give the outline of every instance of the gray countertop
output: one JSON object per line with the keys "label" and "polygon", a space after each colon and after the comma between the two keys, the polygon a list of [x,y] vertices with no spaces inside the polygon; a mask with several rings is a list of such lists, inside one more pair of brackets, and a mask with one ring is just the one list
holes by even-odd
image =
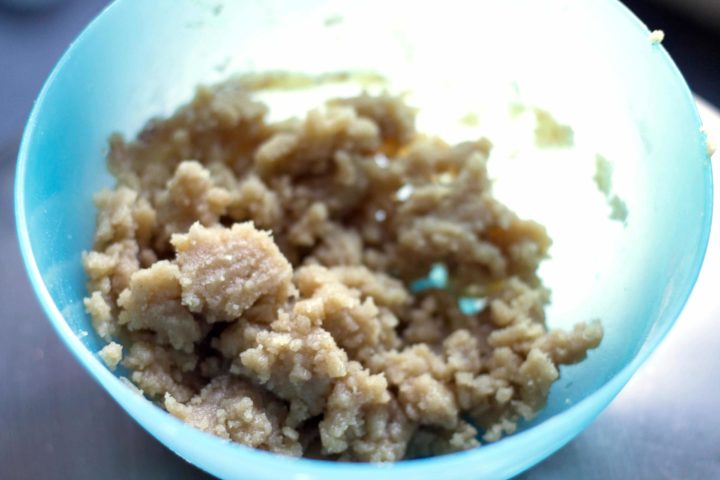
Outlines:
{"label": "gray countertop", "polygon": [[[115,479],[168,479],[205,478],[204,474],[181,460],[142,430],[129,418],[71,357],[50,327],[32,293],[18,252],[12,215],[12,193],[15,157],[21,129],[33,99],[56,60],[75,35],[106,3],[99,0],[66,0],[52,10],[32,15],[0,11],[0,325],[0,479]],[[700,279],[683,314],[669,336],[605,412],[586,431],[552,457],[518,478],[526,480],[555,479],[720,479],[720,381],[720,296],[716,290],[720,282],[720,230],[714,225],[710,248]],[[706,110],[706,117],[717,124],[713,128],[720,139],[720,118]]]}

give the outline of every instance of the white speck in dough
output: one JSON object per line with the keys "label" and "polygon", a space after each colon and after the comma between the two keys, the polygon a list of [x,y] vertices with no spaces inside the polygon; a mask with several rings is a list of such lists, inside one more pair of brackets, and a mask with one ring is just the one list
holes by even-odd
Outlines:
{"label": "white speck in dough", "polygon": [[401,201],[405,201],[409,199],[413,192],[413,186],[410,184],[405,184],[396,192],[396,196],[397,200]]}
{"label": "white speck in dough", "polygon": [[374,160],[377,165],[382,168],[386,168],[389,164],[389,161],[386,155],[382,154],[383,153],[379,153],[374,156]]}

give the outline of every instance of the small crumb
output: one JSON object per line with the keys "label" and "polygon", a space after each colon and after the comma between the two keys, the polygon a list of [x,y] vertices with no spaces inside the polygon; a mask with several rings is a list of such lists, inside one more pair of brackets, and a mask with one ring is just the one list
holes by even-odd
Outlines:
{"label": "small crumb", "polygon": [[512,400],[513,391],[512,387],[502,387],[497,390],[496,395],[496,401],[501,404],[504,404]]}
{"label": "small crumb", "polygon": [[650,34],[649,39],[650,37],[650,41],[654,46],[663,42],[665,37],[665,34],[663,30],[653,30]]}
{"label": "small crumb", "polygon": [[98,354],[104,362],[110,369],[114,371],[122,359],[122,346],[115,342],[111,342],[101,349]]}

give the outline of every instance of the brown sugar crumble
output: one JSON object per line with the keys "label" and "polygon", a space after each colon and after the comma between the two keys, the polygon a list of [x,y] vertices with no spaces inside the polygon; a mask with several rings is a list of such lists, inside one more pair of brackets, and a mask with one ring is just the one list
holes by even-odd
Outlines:
{"label": "brown sugar crumble", "polygon": [[[273,123],[266,120],[267,109],[241,83],[230,82],[198,89],[195,98],[169,118],[151,120],[133,142],[114,135],[110,140],[109,167],[118,184],[96,194],[97,224],[93,248],[83,256],[89,291],[85,304],[97,333],[111,345],[101,353],[111,367],[120,362],[142,393],[194,427],[241,444],[289,455],[348,461],[389,462],[468,449],[515,432],[519,420],[532,418],[544,405],[560,364],[577,363],[599,344],[603,333],[599,322],[580,323],[568,332],[547,330],[544,310],[550,296],[536,272],[551,243],[542,225],[521,219],[493,197],[485,165],[492,145],[484,139],[452,145],[415,131],[415,111],[398,98],[385,95],[334,100],[308,113],[304,119]],[[446,284],[411,288],[438,264],[447,274]],[[470,312],[460,306],[468,299],[477,301]]]}

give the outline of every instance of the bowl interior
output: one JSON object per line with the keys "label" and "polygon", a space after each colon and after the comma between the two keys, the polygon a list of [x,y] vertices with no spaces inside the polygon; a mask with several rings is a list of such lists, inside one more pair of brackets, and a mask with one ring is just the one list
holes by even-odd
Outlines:
{"label": "bowl interior", "polygon": [[[376,0],[350,5],[340,1],[315,0],[289,5],[269,1],[221,2],[180,1],[145,2],[126,0],[111,5],[75,42],[48,80],[28,123],[19,159],[16,205],[21,246],[35,287],[59,334],[88,369],[144,427],[196,465],[223,477],[272,475],[263,469],[271,458],[279,476],[283,471],[322,477],[343,468],[349,476],[422,467],[423,477],[465,461],[463,471],[501,478],[515,474],[554,451],[580,431],[605,406],[672,325],[693,286],[706,247],[710,221],[711,175],[699,121],[688,88],[663,49],[650,43],[647,29],[619,4],[607,1],[532,0],[390,4]],[[408,100],[421,108],[419,128],[457,141],[488,134],[497,145],[489,163],[498,195],[524,216],[545,223],[555,244],[541,272],[554,297],[547,316],[550,326],[566,328],[579,321],[601,318],[606,333],[602,345],[579,365],[564,368],[545,410],[523,433],[478,450],[381,469],[282,459],[221,442],[184,426],[130,392],[102,366],[94,353],[102,346],[83,309],[85,277],[80,262],[81,252],[90,248],[95,221],[92,193],[113,183],[103,162],[108,134],[117,131],[132,137],[151,116],[168,114],[192,96],[195,85],[222,80],[231,74],[271,70],[296,71],[314,74],[348,70],[380,72],[388,81],[381,88],[408,93]],[[562,122],[573,125],[576,149],[532,149],[532,128],[508,114],[508,102],[546,109]],[[613,163],[613,189],[628,206],[627,224],[608,219],[609,207],[592,180],[597,153]],[[270,95],[268,99],[281,115],[290,100]],[[320,94],[325,96],[360,87],[348,84]],[[244,458],[244,462],[229,461],[227,453]],[[478,122],[458,122],[470,113]]]}

